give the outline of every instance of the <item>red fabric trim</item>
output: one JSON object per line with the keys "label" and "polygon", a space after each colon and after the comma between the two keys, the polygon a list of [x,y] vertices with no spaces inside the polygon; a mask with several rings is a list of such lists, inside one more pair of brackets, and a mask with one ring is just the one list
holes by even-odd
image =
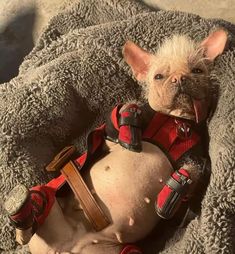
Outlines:
{"label": "red fabric trim", "polygon": [[171,189],[166,185],[165,185],[158,195],[157,198],[157,207],[161,209],[164,205],[167,199],[172,192],[173,192],[172,189]]}
{"label": "red fabric trim", "polygon": [[119,130],[118,118],[119,108],[120,110],[120,105],[116,106],[113,110],[111,114],[111,120],[113,124],[113,125],[117,131],[118,130]]}
{"label": "red fabric trim", "polygon": [[142,254],[142,252],[137,246],[133,245],[128,245],[126,246],[125,246],[123,250],[122,250],[120,254],[130,254],[134,253],[132,254],[138,254],[136,253],[141,254]]}
{"label": "red fabric trim", "polygon": [[143,134],[143,138],[152,138],[154,135],[162,126],[168,119],[169,117],[165,115],[159,113],[155,113],[154,117],[153,117],[148,126],[144,132]]}
{"label": "red fabric trim", "polygon": [[[56,189],[51,188],[45,185],[40,185],[42,186],[35,186],[30,189],[30,190],[34,190],[38,191],[44,195],[45,199],[45,201],[39,193],[30,193],[30,197],[25,206],[21,209],[20,209],[19,213],[13,216],[11,216],[11,219],[17,222],[26,220],[28,216],[32,216],[31,215],[34,210],[34,214],[37,214],[39,212],[36,206],[35,208],[31,201],[33,200],[38,205],[39,209],[41,208],[43,209],[41,215],[37,216],[35,215],[34,218],[38,225],[42,225],[47,217],[55,201],[55,197]],[[43,206],[46,199],[45,207],[43,207]]]}
{"label": "red fabric trim", "polygon": [[176,129],[174,119],[170,118],[169,117],[167,121],[165,121],[164,126],[162,126],[154,136],[153,139],[157,141],[159,143],[168,151],[172,145],[175,141],[177,137]]}
{"label": "red fabric trim", "polygon": [[200,137],[194,132],[193,132],[190,138],[185,140],[183,139],[178,138],[175,142],[173,146],[170,148],[169,153],[174,161],[177,161],[181,156],[195,145],[200,142]]}
{"label": "red fabric trim", "polygon": [[95,131],[99,131],[103,133],[105,128],[105,124],[102,125],[94,130]]}
{"label": "red fabric trim", "polygon": [[10,217],[13,221],[18,222],[26,220],[28,216],[29,217],[32,213],[32,207],[30,201],[28,201],[20,210],[17,214],[10,216]]}
{"label": "red fabric trim", "polygon": [[51,181],[46,184],[46,186],[54,190],[55,191],[57,191],[66,181],[64,176],[62,175],[60,175],[60,176],[51,180]]}
{"label": "red fabric trim", "polygon": [[[179,182],[181,182],[180,179],[180,177],[175,171],[171,176],[176,180]],[[182,169],[178,170],[179,173],[187,177],[189,177],[189,175],[186,170]]]}
{"label": "red fabric trim", "polygon": [[81,167],[83,166],[87,158],[87,152],[86,152],[83,154],[75,160]]}
{"label": "red fabric trim", "polygon": [[123,118],[128,117],[130,116],[130,112],[126,111],[125,111],[121,113],[121,117],[125,117]]}
{"label": "red fabric trim", "polygon": [[[188,178],[190,178],[190,176],[187,170],[186,170],[182,168],[178,170],[178,172]],[[177,176],[178,176],[178,175],[177,174]],[[178,180],[178,179],[177,178],[177,180]]]}
{"label": "red fabric trim", "polygon": [[125,143],[127,144],[131,144],[132,137],[131,136],[131,131],[130,126],[124,125],[120,127],[119,137],[119,141],[120,140]]}
{"label": "red fabric trim", "polygon": [[185,132],[191,126],[187,121],[181,120],[177,120],[174,118],[160,113],[156,113],[150,122],[150,123],[144,132],[143,138],[151,139],[159,144],[168,152],[171,157],[173,161],[177,161],[181,156],[195,145],[200,142],[200,138],[198,134],[192,131],[189,137],[188,132],[186,132],[184,136],[180,135],[181,133],[178,131],[179,127],[185,127]]}
{"label": "red fabric trim", "polygon": [[[165,185],[158,195],[157,200],[157,207],[161,209],[164,205],[166,201],[169,196],[174,190],[172,190],[169,186]],[[189,178],[189,174],[186,169],[181,168],[183,169],[179,169],[178,172],[188,178]],[[173,172],[172,177],[179,182],[180,182],[180,176],[175,172]]]}
{"label": "red fabric trim", "polygon": [[[34,219],[37,221],[38,225],[42,225],[47,217],[55,201],[55,193],[56,193],[55,189],[53,189],[45,185],[41,185],[43,186],[36,186],[31,188],[31,190],[36,190],[42,192],[45,196],[47,202],[43,212],[42,211],[42,215],[37,217],[35,215]],[[41,208],[43,204],[43,200],[41,196],[37,194],[32,193],[31,196],[31,200],[34,200]],[[35,208],[32,205],[33,209]],[[36,212],[38,211],[36,210],[35,210]]]}

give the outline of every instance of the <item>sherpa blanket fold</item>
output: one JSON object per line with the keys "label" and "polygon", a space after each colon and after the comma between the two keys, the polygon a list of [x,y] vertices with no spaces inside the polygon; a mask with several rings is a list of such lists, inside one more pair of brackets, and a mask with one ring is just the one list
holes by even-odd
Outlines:
{"label": "sherpa blanket fold", "polygon": [[[235,103],[235,50],[233,40],[235,32],[235,28],[232,24],[219,20],[206,20],[194,15],[178,12],[154,11],[135,0],[81,0],[75,1],[65,10],[52,19],[33,50],[26,58],[21,66],[19,76],[6,83],[0,85],[0,180],[1,202],[3,202],[8,192],[18,183],[22,183],[28,186],[44,183],[54,176],[44,172],[45,166],[61,148],[70,143],[75,143],[81,153],[85,148],[85,137],[87,132],[102,122],[106,113],[117,103],[135,99],[142,100],[140,89],[129,68],[122,58],[122,47],[127,40],[131,40],[148,50],[154,52],[164,39],[175,33],[186,34],[196,40],[200,40],[208,35],[209,31],[215,27],[222,26],[228,29],[230,33],[230,43],[225,53],[216,60],[211,76],[212,84],[220,89],[217,109],[208,125],[210,138],[209,151],[211,162],[211,178],[204,198],[202,202],[201,215],[192,220],[185,229],[172,228],[176,232],[160,251],[158,245],[158,238],[153,236],[155,246],[150,249],[146,249],[146,253],[208,253],[235,253],[235,127],[235,115],[234,111]],[[0,253],[27,253],[27,247],[17,247],[14,240],[14,231],[1,206],[0,217]]]}

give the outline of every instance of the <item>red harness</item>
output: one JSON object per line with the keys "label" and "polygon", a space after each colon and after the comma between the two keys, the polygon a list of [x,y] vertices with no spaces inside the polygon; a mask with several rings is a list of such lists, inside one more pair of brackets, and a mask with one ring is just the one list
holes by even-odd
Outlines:
{"label": "red harness", "polygon": [[[194,146],[200,142],[200,137],[193,129],[189,121],[172,117],[156,112],[143,132],[142,139],[149,142],[154,143],[160,147],[170,160],[172,162],[177,161],[182,155],[188,151]],[[87,163],[93,159],[95,153],[100,150],[105,139],[106,135],[105,131],[106,125],[104,124],[93,131],[88,135],[87,140],[87,151],[84,153],[74,161],[80,170],[84,168]],[[62,174],[59,177],[54,179],[47,184],[54,189],[58,190],[66,181]],[[117,110],[119,106],[118,106],[113,109],[111,116],[112,123],[114,124],[114,128],[118,130]]]}
{"label": "red harness", "polygon": [[[74,160],[80,170],[87,168],[87,163],[97,157],[96,153],[100,151],[106,138],[113,131],[114,135],[112,138],[121,145],[135,152],[141,152],[141,140],[145,140],[154,143],[160,147],[166,154],[171,161],[175,162],[191,148],[200,142],[200,137],[192,128],[190,122],[185,120],[181,120],[155,112],[147,111],[152,114],[151,120],[146,120],[148,124],[146,128],[141,128],[139,117],[138,107],[135,105],[119,112],[120,105],[114,109],[111,115],[111,132],[108,131],[109,123],[105,124],[91,132],[88,136],[87,141],[87,151],[81,156]],[[29,226],[42,224],[45,220],[49,213],[55,200],[56,193],[66,182],[66,177],[62,174],[45,185],[32,187],[30,191],[30,196],[25,204],[21,208],[18,213],[10,216],[12,221],[17,225]],[[190,180],[190,177],[187,171],[183,169],[179,169],[173,173],[158,194],[155,203],[156,212],[161,217],[166,218],[170,218],[178,208],[184,197]],[[138,248],[132,245],[126,245],[120,254],[137,253],[142,253]],[[118,140],[116,135],[118,132]]]}
{"label": "red harness", "polygon": [[200,142],[200,137],[192,128],[189,122],[185,120],[181,120],[159,113],[155,113],[155,114],[143,134],[143,139],[151,140],[161,147],[166,154],[174,161],[177,161],[184,153],[188,151],[194,146]]}
{"label": "red harness", "polygon": [[[152,116],[150,120],[147,120],[148,124],[146,128],[142,129],[142,139],[157,144],[170,159],[170,161],[176,161],[185,153],[194,146],[200,142],[200,136],[194,131],[189,122],[185,120],[181,120],[155,112]],[[171,176],[170,181],[167,182],[159,194],[155,204],[157,213],[164,216],[172,215],[172,209],[178,206],[179,200],[181,203],[181,194],[176,192],[174,186],[177,182],[177,187],[183,188],[189,177],[184,169],[180,169]],[[54,202],[56,193],[67,181],[62,173],[60,176],[52,180],[45,185],[33,187],[31,190],[31,194],[36,192],[36,194],[31,196],[31,201],[34,200],[40,207],[44,207],[44,211],[35,217],[38,224],[42,224],[47,216]],[[88,167],[87,163],[90,161],[95,159],[96,153],[100,151],[106,138],[108,130],[105,124],[90,133],[87,139],[87,151],[80,157],[74,160],[80,170]],[[111,115],[112,129],[113,127],[115,134],[124,132],[124,136],[131,139],[132,131],[131,126],[137,128],[138,133],[141,133],[141,129],[138,125],[138,122],[132,121],[132,126],[129,125],[128,119],[123,120],[124,125],[120,124],[120,130],[118,124],[119,122],[117,118],[119,116],[117,106],[113,111]],[[25,211],[21,211],[12,219],[16,221],[24,221],[24,218],[28,216],[26,212],[32,213],[32,204],[30,201]],[[139,249],[131,245],[127,245],[122,251],[121,254],[133,252],[134,253],[142,253]],[[124,117],[131,119],[126,111]],[[138,139],[141,144],[141,134]],[[115,135],[114,136],[115,142],[117,142]],[[117,140],[121,145],[120,139]],[[122,130],[121,127],[125,127]]]}

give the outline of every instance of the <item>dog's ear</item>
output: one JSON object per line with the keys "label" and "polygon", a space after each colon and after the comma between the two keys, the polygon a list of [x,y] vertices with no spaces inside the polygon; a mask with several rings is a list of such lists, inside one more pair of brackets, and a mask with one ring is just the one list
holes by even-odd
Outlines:
{"label": "dog's ear", "polygon": [[147,73],[149,69],[151,54],[142,49],[134,43],[130,41],[127,41],[124,46],[123,51],[124,58],[131,68],[133,72],[133,73],[138,81],[144,81],[146,78]]}
{"label": "dog's ear", "polygon": [[205,47],[205,53],[209,60],[213,61],[218,55],[222,54],[226,45],[228,35],[226,31],[222,29],[218,29],[210,34],[210,35],[201,42],[201,45],[204,49]]}

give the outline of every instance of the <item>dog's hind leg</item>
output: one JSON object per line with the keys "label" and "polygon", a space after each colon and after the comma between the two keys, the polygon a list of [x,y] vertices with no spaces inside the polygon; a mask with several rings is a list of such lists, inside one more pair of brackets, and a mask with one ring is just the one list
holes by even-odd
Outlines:
{"label": "dog's hind leg", "polygon": [[89,233],[91,234],[87,234],[84,238],[79,241],[77,245],[76,244],[72,250],[72,253],[81,254],[142,254],[141,250],[135,246],[134,245],[122,244],[117,241],[117,240],[109,238],[105,236],[100,233]]}

